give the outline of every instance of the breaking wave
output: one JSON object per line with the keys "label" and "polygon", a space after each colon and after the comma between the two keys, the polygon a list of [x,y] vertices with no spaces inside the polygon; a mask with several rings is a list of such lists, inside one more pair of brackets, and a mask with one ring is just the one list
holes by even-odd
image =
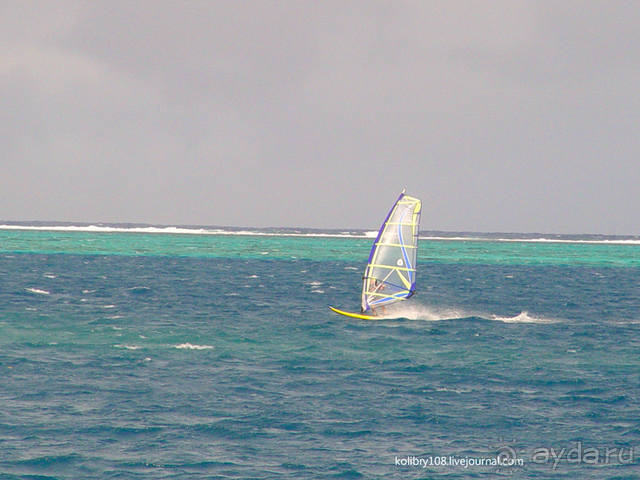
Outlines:
{"label": "breaking wave", "polygon": [[491,320],[500,321],[506,323],[556,323],[560,320],[534,316],[530,315],[527,311],[522,311],[517,315],[509,317],[494,315],[490,317]]}
{"label": "breaking wave", "polygon": [[[0,225],[0,230],[33,230],[75,232],[111,233],[115,232],[128,233],[177,234],[208,235],[235,235],[293,237],[364,238],[368,239],[376,237],[378,231],[356,230],[348,230],[281,228],[251,228],[188,226],[164,226],[121,224],[97,224],[71,225],[52,222],[52,224],[40,223],[36,224],[10,223]],[[575,235],[535,234],[521,234],[517,233],[509,234],[492,233],[456,232],[439,232],[423,231],[420,235],[420,240],[457,241],[523,242],[542,243],[580,243],[603,244],[640,245],[640,237],[636,236]]]}

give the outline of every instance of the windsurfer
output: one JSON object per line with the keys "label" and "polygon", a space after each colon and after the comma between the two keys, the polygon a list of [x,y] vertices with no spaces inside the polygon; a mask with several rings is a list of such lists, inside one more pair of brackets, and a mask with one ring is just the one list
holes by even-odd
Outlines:
{"label": "windsurfer", "polygon": [[[372,278],[369,284],[370,289],[368,293],[370,294],[374,294],[384,291],[385,287],[384,283],[375,278]],[[371,307],[371,311],[373,315],[377,315],[378,313],[385,314],[386,310],[385,305],[378,307],[378,309]]]}

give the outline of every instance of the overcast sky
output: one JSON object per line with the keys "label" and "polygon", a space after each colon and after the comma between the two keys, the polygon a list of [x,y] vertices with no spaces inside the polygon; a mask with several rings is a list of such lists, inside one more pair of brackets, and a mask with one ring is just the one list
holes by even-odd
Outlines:
{"label": "overcast sky", "polygon": [[292,226],[375,229],[402,188],[423,200],[422,230],[640,234],[640,6],[636,1],[321,1],[42,1],[0,0],[0,219],[250,226]]}

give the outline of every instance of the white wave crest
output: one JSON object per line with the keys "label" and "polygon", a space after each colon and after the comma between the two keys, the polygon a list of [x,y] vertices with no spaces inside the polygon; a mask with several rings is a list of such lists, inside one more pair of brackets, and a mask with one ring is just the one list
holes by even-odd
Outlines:
{"label": "white wave crest", "polygon": [[188,343],[185,343],[174,346],[177,349],[201,350],[212,349],[215,347],[208,345],[196,345]]}
{"label": "white wave crest", "polygon": [[636,239],[614,239],[588,239],[590,238],[578,239],[549,238],[541,237],[537,238],[521,237],[508,238],[475,236],[442,236],[420,235],[419,240],[448,241],[462,241],[485,242],[510,243],[551,243],[574,244],[594,244],[617,245],[640,245],[640,240]]}
{"label": "white wave crest", "polygon": [[506,323],[557,323],[557,320],[548,318],[539,317],[531,316],[527,311],[523,311],[520,313],[512,317],[507,317],[495,315],[491,315],[490,318],[491,320],[500,321]]}
{"label": "white wave crest", "polygon": [[27,291],[31,293],[43,295],[50,295],[50,293],[49,291],[35,288],[26,288],[26,292]]}

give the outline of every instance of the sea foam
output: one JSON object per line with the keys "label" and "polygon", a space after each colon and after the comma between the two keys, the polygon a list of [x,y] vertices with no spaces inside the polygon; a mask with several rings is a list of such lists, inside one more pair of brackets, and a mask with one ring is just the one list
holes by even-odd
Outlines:
{"label": "sea foam", "polygon": [[388,312],[381,317],[387,319],[398,318],[405,318],[411,320],[416,320],[439,321],[464,318],[469,317],[473,315],[458,309],[452,308],[443,308],[426,306],[417,303],[411,304],[398,304],[390,307]]}
{"label": "sea foam", "polygon": [[541,324],[556,323],[560,320],[531,315],[526,311],[522,311],[518,314],[514,316],[507,316],[477,312],[468,311],[463,309],[442,307],[433,307],[415,303],[413,304],[399,304],[391,307],[386,314],[381,317],[385,319],[403,318],[411,320],[442,321],[475,317],[486,320],[497,321],[508,323],[536,323]]}

